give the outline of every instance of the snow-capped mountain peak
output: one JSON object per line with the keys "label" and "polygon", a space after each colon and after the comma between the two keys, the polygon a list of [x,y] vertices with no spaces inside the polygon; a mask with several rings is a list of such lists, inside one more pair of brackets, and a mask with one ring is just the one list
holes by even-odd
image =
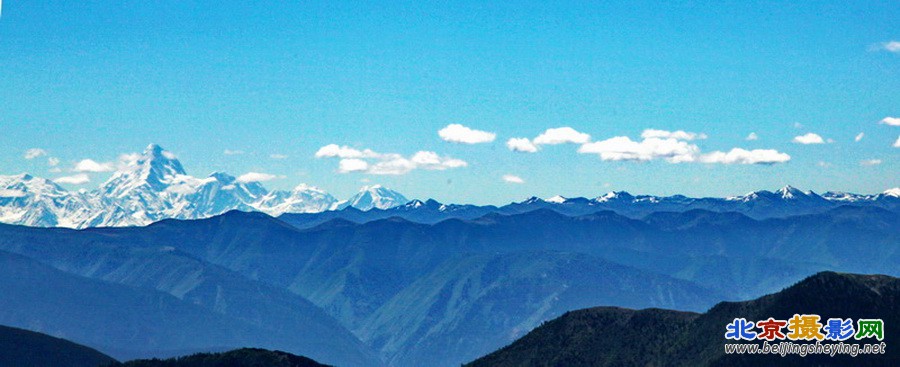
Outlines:
{"label": "snow-capped mountain peak", "polygon": [[805,192],[790,185],[787,185],[773,192],[772,191],[764,190],[754,191],[744,195],[727,197],[726,201],[735,201],[748,202],[762,199],[767,200],[819,200],[824,199],[812,191],[807,191]]}
{"label": "snow-capped mountain peak", "polygon": [[795,198],[808,196],[809,194],[802,191],[789,185],[787,185],[782,188],[774,192],[784,199],[795,199]]}
{"label": "snow-capped mountain peak", "polygon": [[74,195],[50,180],[24,173],[19,175],[7,176],[0,176],[0,222],[21,224],[33,226],[61,226],[70,227],[75,226],[72,217],[83,217],[87,215],[88,209],[80,196]]}
{"label": "snow-capped mountain peak", "polygon": [[613,201],[634,201],[634,196],[629,193],[625,191],[612,191],[605,194],[594,199],[595,202],[601,203]]}
{"label": "snow-capped mountain peak", "polygon": [[335,208],[342,209],[351,206],[357,209],[365,211],[373,209],[388,209],[394,207],[403,205],[409,202],[407,198],[398,192],[379,185],[363,186],[359,192],[345,202],[340,204]]}
{"label": "snow-capped mountain peak", "polygon": [[[348,200],[338,201],[322,189],[302,183],[290,190],[268,191],[260,182],[244,182],[224,172],[214,172],[205,177],[189,176],[175,155],[152,143],[141,154],[122,155],[117,171],[97,190],[71,192],[52,181],[25,173],[0,177],[0,222],[32,226],[75,227],[146,225],[165,218],[196,219],[218,215],[231,210],[258,211],[277,216],[286,213],[313,213],[352,207],[361,210],[400,208],[420,213],[449,212],[474,208],[480,213],[483,208],[466,205],[443,204],[431,199],[410,201],[400,193],[380,185],[365,186]],[[829,191],[822,195],[786,186],[773,192],[763,190],[724,199],[712,198],[694,199],[679,195],[664,197],[641,195],[636,196],[624,191],[614,191],[593,199],[563,197],[558,195],[545,199],[534,197],[513,205],[531,205],[536,209],[564,202],[566,210],[613,210],[636,215],[659,210],[674,211],[694,209],[741,212],[756,218],[765,218],[818,212],[842,205],[871,205],[895,211],[900,203],[900,188],[892,188],[874,196]]]}
{"label": "snow-capped mountain peak", "polygon": [[520,203],[523,204],[529,205],[532,204],[541,203],[545,202],[544,200],[535,196],[533,196]]}
{"label": "snow-capped mountain peak", "polygon": [[412,200],[403,206],[410,209],[417,209],[425,206],[426,205],[423,201],[416,199]]}
{"label": "snow-capped mountain peak", "polygon": [[2,196],[12,197],[14,196],[21,197],[29,194],[32,195],[59,196],[65,194],[66,190],[57,184],[47,179],[36,177],[26,173],[9,176],[0,176],[0,190],[4,190]]}
{"label": "snow-capped mountain peak", "polygon": [[839,202],[847,202],[849,203],[862,201],[871,199],[872,195],[862,195],[853,193],[828,191],[822,195],[823,198],[830,201]]}
{"label": "snow-capped mountain peak", "polygon": [[97,190],[70,192],[50,180],[23,174],[12,176],[0,176],[0,222],[36,226],[59,226],[79,228],[98,226],[146,225],[165,218],[196,219],[218,215],[231,210],[260,211],[275,216],[287,213],[313,213],[352,205],[360,210],[386,209],[409,202],[402,194],[379,185],[366,186],[349,201],[342,205],[332,195],[317,187],[302,183],[291,190],[268,191],[260,182],[244,182],[225,172],[214,172],[205,177],[190,176],[175,155],[156,144],[149,144],[142,153],[127,154],[120,157],[117,171]]}
{"label": "snow-capped mountain peak", "polygon": [[271,215],[280,215],[286,213],[312,213],[324,211],[331,209],[338,202],[335,198],[323,190],[317,187],[305,184],[300,184],[290,191],[273,191],[269,193],[258,202],[253,205],[256,209],[267,213]]}
{"label": "snow-capped mountain peak", "polygon": [[163,192],[180,176],[188,176],[180,162],[174,154],[165,150],[160,145],[151,144],[140,154],[124,155],[121,160],[120,168],[101,186],[101,190],[107,195],[115,197],[121,197],[141,188],[157,192]]}

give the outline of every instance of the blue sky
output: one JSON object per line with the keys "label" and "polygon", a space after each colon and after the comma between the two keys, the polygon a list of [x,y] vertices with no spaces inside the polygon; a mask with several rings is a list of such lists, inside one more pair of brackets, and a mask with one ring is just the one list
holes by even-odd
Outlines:
{"label": "blue sky", "polygon": [[[655,2],[498,2],[398,2],[389,5],[359,2],[280,2],[262,7],[252,2],[4,1],[0,27],[0,174],[31,173],[53,179],[75,175],[76,164],[87,158],[103,164],[156,142],[177,155],[190,173],[200,177],[217,170],[239,175],[252,172],[274,175],[267,188],[289,188],[306,181],[344,198],[366,183],[381,183],[411,196],[452,202],[503,203],[533,195],[595,196],[614,189],[637,193],[724,196],[790,184],[804,189],[879,192],[899,185],[897,140],[900,133],[900,106],[900,42],[900,8],[896,1],[801,4],[738,2],[659,4]],[[543,144],[533,153],[510,151],[509,138],[534,139],[550,128],[568,127],[590,136],[586,143]],[[495,134],[492,142],[469,144],[444,141],[437,132],[452,123]],[[349,149],[340,157],[315,157],[328,144],[376,152],[360,158]],[[640,136],[647,129],[695,133],[693,141],[661,134],[649,141]],[[86,173],[91,181],[68,188],[96,188],[110,173]],[[802,144],[791,141],[812,132],[822,138],[822,144]],[[765,155],[777,163],[745,164]],[[505,182],[506,175],[518,176],[523,183]],[[747,150],[724,158],[734,147]],[[339,172],[343,166],[364,171]]]}

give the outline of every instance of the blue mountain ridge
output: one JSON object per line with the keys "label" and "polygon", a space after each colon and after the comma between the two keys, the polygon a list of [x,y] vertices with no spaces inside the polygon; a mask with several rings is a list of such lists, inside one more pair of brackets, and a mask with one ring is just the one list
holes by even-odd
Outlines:
{"label": "blue mountain ridge", "polygon": [[[289,352],[310,356],[329,364],[332,360],[315,354],[339,353],[341,349],[360,350],[358,361],[365,361],[367,347],[375,350],[382,362],[392,366],[457,365],[501,347],[549,319],[573,309],[602,304],[635,308],[658,307],[701,312],[720,300],[742,300],[773,292],[820,270],[897,274],[900,219],[897,212],[878,207],[845,205],[815,213],[757,220],[745,214],[694,209],[682,212],[656,212],[637,219],[604,209],[586,214],[563,214],[549,206],[508,214],[495,210],[468,219],[450,218],[431,223],[416,222],[397,216],[358,222],[334,216],[316,226],[294,225],[261,213],[232,212],[202,220],[165,220],[143,227],[68,230],[0,225],[0,250],[18,253],[66,273],[166,294],[208,312],[255,328],[268,329],[297,314],[315,314],[305,299],[335,319],[345,334],[350,329],[358,340],[328,347],[296,344]],[[289,329],[302,336],[306,321]],[[248,307],[269,299],[269,305],[254,311]]]}

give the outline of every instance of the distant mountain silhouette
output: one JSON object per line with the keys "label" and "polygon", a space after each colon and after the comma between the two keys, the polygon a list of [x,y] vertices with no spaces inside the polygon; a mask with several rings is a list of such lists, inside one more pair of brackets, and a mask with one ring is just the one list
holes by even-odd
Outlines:
{"label": "distant mountain silhouette", "polygon": [[818,214],[843,206],[879,208],[897,212],[900,208],[900,189],[890,189],[880,194],[868,195],[829,192],[821,196],[811,191],[804,192],[789,185],[775,191],[760,190],[743,195],[724,198],[692,198],[681,195],[664,197],[645,195],[634,195],[623,191],[613,192],[591,199],[581,197],[573,198],[554,197],[545,200],[535,197],[497,207],[492,205],[481,206],[475,205],[443,204],[432,199],[424,201],[414,200],[405,204],[388,208],[363,211],[350,208],[334,211],[297,213],[285,212],[279,218],[301,229],[311,228],[334,219],[342,219],[357,223],[364,223],[387,218],[398,217],[417,223],[431,224],[450,219],[472,220],[493,213],[508,215],[516,215],[538,210],[549,210],[568,216],[581,216],[603,211],[611,211],[630,218],[639,219],[661,212],[678,213],[692,211],[701,211],[719,213],[738,213],[754,219],[782,218],[801,215]]}
{"label": "distant mountain silhouette", "polygon": [[115,362],[114,359],[94,349],[62,339],[31,331],[4,326],[0,326],[0,366],[57,367],[95,367]]}
{"label": "distant mountain silhouette", "polygon": [[512,344],[466,365],[471,367],[534,366],[757,366],[773,365],[786,366],[897,366],[900,362],[900,353],[890,347],[898,339],[888,332],[884,333],[887,355],[834,356],[808,355],[804,357],[771,355],[725,355],[725,326],[738,316],[752,320],[762,320],[770,317],[786,320],[797,314],[817,314],[823,317],[860,318],[879,318],[884,321],[885,330],[900,323],[900,279],[881,275],[863,275],[823,272],[810,277],[782,291],[750,301],[721,303],[703,314],[655,309],[634,310],[611,307],[601,307],[569,312],[558,318],[547,322]]}
{"label": "distant mountain silhouette", "polygon": [[130,362],[112,364],[106,367],[330,367],[308,358],[283,352],[252,348],[244,348],[221,353],[201,353],[187,356],[161,360],[157,359],[128,361]]}

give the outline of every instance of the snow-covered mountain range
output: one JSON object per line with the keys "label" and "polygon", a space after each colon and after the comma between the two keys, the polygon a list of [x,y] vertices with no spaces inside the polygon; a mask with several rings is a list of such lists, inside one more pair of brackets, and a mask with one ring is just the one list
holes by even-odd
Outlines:
{"label": "snow-covered mountain range", "polygon": [[[610,210],[636,218],[655,212],[667,211],[680,212],[697,209],[719,212],[738,212],[756,218],[767,218],[816,213],[841,205],[870,205],[892,210],[900,210],[900,188],[889,189],[879,194],[868,195],[840,192],[827,192],[821,195],[787,186],[775,191],[755,191],[745,195],[722,198],[692,198],[681,195],[665,196],[634,195],[623,191],[611,192],[591,199],[556,196],[546,199],[534,198],[500,207],[447,204],[432,201],[410,201],[400,193],[378,185],[366,186],[349,199],[340,201],[321,189],[301,183],[291,191],[268,191],[260,182],[244,181],[222,172],[215,172],[204,178],[188,175],[175,155],[152,143],[143,153],[127,159],[111,177],[96,190],[71,192],[50,180],[26,174],[0,177],[0,223],[34,226],[84,228],[89,227],[146,225],[166,218],[185,219],[207,218],[233,210],[263,212],[273,216],[280,216],[287,213],[319,213],[353,208],[358,210],[345,213],[357,222],[396,216],[419,222],[431,223],[450,218],[472,219],[488,213],[513,214],[546,208],[569,215],[579,215],[604,210]],[[303,220],[310,223],[320,223],[330,218],[343,218],[343,213]]]}
{"label": "snow-covered mountain range", "polygon": [[409,201],[398,192],[379,186],[366,186],[351,199],[339,202],[331,195],[316,187],[302,184],[289,191],[269,191],[258,182],[245,182],[225,173],[215,172],[204,178],[188,175],[175,155],[152,143],[142,153],[127,160],[98,190],[70,192],[50,180],[26,174],[0,177],[0,222],[33,226],[83,228],[87,227],[144,225],[167,218],[194,219],[210,217],[232,210],[259,211],[275,216],[285,213],[312,213],[352,206],[360,210],[385,209],[404,204]]}

